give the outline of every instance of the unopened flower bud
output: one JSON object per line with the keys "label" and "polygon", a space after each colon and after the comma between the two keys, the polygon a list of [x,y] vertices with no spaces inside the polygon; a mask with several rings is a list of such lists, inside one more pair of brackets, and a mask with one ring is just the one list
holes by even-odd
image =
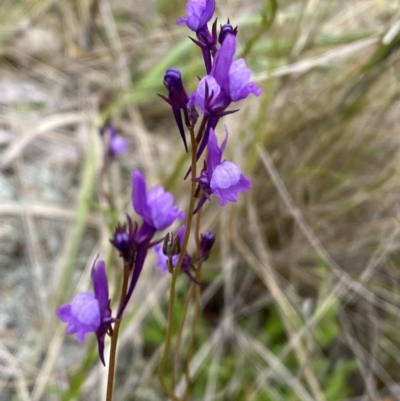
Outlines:
{"label": "unopened flower bud", "polygon": [[200,260],[204,261],[208,259],[211,251],[215,242],[215,236],[212,232],[208,231],[207,232],[201,235],[201,239],[200,244],[201,255]]}
{"label": "unopened flower bud", "polygon": [[163,254],[168,257],[171,257],[179,254],[181,249],[180,248],[180,240],[179,236],[174,236],[174,234],[172,233],[167,233],[167,234],[164,240],[163,247]]}
{"label": "unopened flower bud", "polygon": [[223,42],[227,34],[232,34],[236,36],[238,31],[238,27],[233,28],[233,26],[229,23],[229,19],[228,22],[228,23],[222,26],[221,24],[221,26],[220,33],[218,38],[218,42],[222,45]]}
{"label": "unopened flower bud", "polygon": [[164,84],[168,91],[168,97],[163,95],[159,94],[159,96],[171,105],[176,123],[178,127],[179,131],[185,147],[186,152],[188,151],[185,133],[184,130],[182,117],[181,110],[187,115],[187,107],[189,99],[182,82],[181,73],[179,70],[172,68],[166,71],[164,78]]}
{"label": "unopened flower bud", "polygon": [[120,257],[123,258],[124,262],[128,263],[132,262],[133,256],[135,252],[135,235],[137,231],[137,222],[133,223],[132,219],[127,215],[127,223],[117,225],[112,239],[110,239],[111,244],[116,248],[119,252]]}

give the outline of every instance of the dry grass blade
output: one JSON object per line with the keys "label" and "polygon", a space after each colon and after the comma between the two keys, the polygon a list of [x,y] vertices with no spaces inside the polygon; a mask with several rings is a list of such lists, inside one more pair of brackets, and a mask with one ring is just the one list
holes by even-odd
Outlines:
{"label": "dry grass blade", "polygon": [[0,375],[3,380],[7,380],[7,376],[11,377],[11,375],[15,377],[17,381],[18,395],[22,401],[31,401],[29,394],[27,382],[26,382],[22,368],[19,363],[18,359],[11,354],[1,345],[0,352],[0,357],[4,362],[4,367],[8,366],[7,367],[8,372],[4,372],[3,368]]}
{"label": "dry grass blade", "polygon": [[29,131],[14,140],[13,142],[4,153],[0,164],[0,168],[3,169],[9,165],[18,155],[20,155],[24,148],[37,136],[66,125],[76,124],[82,122],[84,117],[81,113],[66,113],[68,114],[57,115],[51,116],[44,120],[35,128],[30,128]]}
{"label": "dry grass blade", "polygon": [[[287,369],[282,361],[271,352],[262,344],[254,338],[252,338],[246,333],[239,329],[236,329],[235,336],[239,345],[246,350],[248,349],[268,364],[271,371],[281,379],[304,401],[314,401],[315,399],[292,373]],[[260,388],[264,387],[268,387],[268,380],[260,376],[259,376],[255,383],[252,391],[254,395],[252,399],[256,397]]]}
{"label": "dry grass blade", "polygon": [[[73,221],[77,218],[77,213],[76,211],[65,208],[43,203],[43,204],[28,203],[22,202],[0,202],[0,215],[22,215],[24,214],[29,216],[36,217],[52,218],[62,220]],[[87,224],[94,228],[98,228],[100,223],[98,217],[89,215],[87,219]]]}
{"label": "dry grass blade", "polygon": [[249,204],[249,220],[251,229],[252,239],[258,254],[256,258],[255,254],[250,259],[248,254],[249,250],[246,251],[244,256],[248,259],[249,263],[264,283],[270,292],[278,306],[289,337],[293,344],[299,362],[304,368],[305,375],[309,385],[316,400],[325,400],[325,397],[316,378],[309,364],[309,360],[306,349],[301,341],[293,341],[296,337],[296,332],[300,329],[301,321],[293,306],[289,302],[280,284],[276,273],[273,268],[270,257],[264,243],[261,239],[259,225],[254,206]]}

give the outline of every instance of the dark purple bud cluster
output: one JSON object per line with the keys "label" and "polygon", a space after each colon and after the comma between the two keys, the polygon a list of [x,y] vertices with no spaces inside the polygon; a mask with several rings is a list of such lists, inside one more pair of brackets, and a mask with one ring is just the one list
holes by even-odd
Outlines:
{"label": "dark purple bud cluster", "polygon": [[123,259],[125,264],[132,264],[134,259],[135,251],[135,240],[136,234],[138,230],[138,226],[137,222],[133,222],[130,216],[126,215],[127,223],[122,224],[117,224],[113,238],[109,240],[113,246],[119,251],[119,256]]}

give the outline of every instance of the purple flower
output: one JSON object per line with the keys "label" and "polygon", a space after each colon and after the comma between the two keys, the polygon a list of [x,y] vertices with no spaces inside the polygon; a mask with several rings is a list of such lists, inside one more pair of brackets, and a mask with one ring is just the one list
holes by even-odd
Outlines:
{"label": "purple flower", "polygon": [[183,111],[187,126],[189,123],[189,118],[187,108],[188,103],[189,99],[182,82],[181,75],[180,71],[176,69],[168,69],[164,77],[164,84],[169,92],[167,97],[163,95],[158,95],[162,98],[169,104],[171,105],[176,122],[185,147],[186,152],[188,151],[186,139],[182,119],[181,110]]}
{"label": "purple flower", "polygon": [[87,333],[95,332],[100,327],[100,312],[98,300],[92,295],[88,293],[82,293],[75,296],[70,304],[64,304],[57,309],[57,314],[61,321],[68,323],[67,332],[70,334],[76,334],[78,341],[82,342],[84,339]]}
{"label": "purple flower", "polygon": [[178,206],[174,206],[174,199],[172,194],[165,191],[161,185],[156,186],[147,192],[146,181],[144,177],[138,170],[134,170],[132,176],[132,193],[133,207],[138,214],[143,217],[144,221],[147,225],[155,230],[163,230],[170,226],[176,219],[182,220],[184,217],[184,212],[180,211],[179,210]]}
{"label": "purple flower", "polygon": [[109,301],[108,284],[104,261],[97,261],[96,257],[91,271],[91,275],[94,291],[94,295],[87,293],[82,293],[75,296],[70,304],[61,305],[56,312],[59,318],[63,322],[68,323],[67,332],[70,334],[76,334],[78,341],[82,342],[87,334],[93,332],[96,334],[98,345],[98,350],[101,361],[105,366],[104,357],[104,342],[105,336],[108,331],[113,320],[111,317],[111,311]]}
{"label": "purple flower", "polygon": [[129,146],[129,142],[121,136],[117,134],[115,127],[112,125],[108,125],[101,128],[100,132],[106,141],[107,153],[111,159],[117,155],[125,153]]}
{"label": "purple flower", "polygon": [[245,60],[242,58],[233,62],[229,70],[229,96],[232,101],[238,101],[244,99],[251,94],[258,96],[262,93],[262,88],[257,86],[253,82],[249,82],[251,75],[251,71],[246,65]]}
{"label": "purple flower", "polygon": [[198,106],[203,114],[218,114],[218,112],[223,112],[225,108],[229,105],[229,100],[223,93],[221,97],[221,87],[213,76],[207,75],[199,81],[197,91],[190,95],[190,100],[189,104],[192,105]]}
{"label": "purple flower", "polygon": [[189,106],[195,106],[199,107],[202,113],[209,116],[209,121],[199,147],[197,154],[197,160],[207,146],[210,130],[215,128],[220,118],[237,110],[226,111],[226,108],[233,102],[241,100],[251,94],[258,96],[262,93],[262,88],[249,81],[251,77],[251,71],[246,65],[244,59],[233,60],[236,49],[236,31],[229,25],[225,25],[226,29],[222,37],[223,41],[221,46],[215,54],[214,61],[210,73],[201,79],[198,85],[197,91],[189,96]]}
{"label": "purple flower", "polygon": [[186,24],[188,28],[195,32],[199,31],[202,28],[210,21],[214,13],[215,9],[215,0],[189,0],[186,6],[186,10],[187,18],[178,18],[177,23],[179,25]]}
{"label": "purple flower", "polygon": [[212,69],[210,75],[214,77],[230,101],[237,101],[245,98],[251,93],[257,96],[261,95],[262,87],[256,87],[253,83],[249,83],[251,76],[251,70],[247,68],[244,59],[239,59],[233,62],[233,58],[236,50],[236,33],[234,31],[225,34],[224,39],[220,48],[216,53]]}
{"label": "purple flower", "polygon": [[[172,194],[165,191],[161,185],[156,186],[147,192],[147,186],[145,177],[138,170],[134,170],[132,174],[132,202],[135,210],[144,220],[142,224],[138,229],[130,230],[133,236],[132,243],[134,254],[134,262],[131,280],[124,300],[117,314],[117,319],[121,318],[137,284],[141,273],[148,250],[152,245],[151,241],[157,230],[163,230],[170,226],[175,220],[184,218],[184,212],[180,211],[178,207],[173,205],[174,199]],[[128,239],[126,235],[122,235],[119,239],[121,246]]]}
{"label": "purple flower", "polygon": [[195,214],[205,202],[213,194],[220,198],[220,205],[225,206],[229,201],[234,202],[238,201],[238,192],[247,192],[251,186],[251,181],[245,176],[241,172],[240,168],[232,162],[228,161],[220,161],[227,142],[227,137],[219,148],[215,132],[211,128],[208,142],[208,149],[207,160],[199,178],[196,179],[202,189],[203,193],[196,208]]}
{"label": "purple flower", "polygon": [[244,99],[250,94],[257,96],[261,94],[262,88],[249,81],[251,77],[251,71],[246,65],[244,59],[233,60],[236,49],[236,35],[233,33],[227,33],[221,47],[216,53],[210,75],[203,77],[200,81],[196,92],[190,95],[190,104],[198,106],[202,112],[211,115],[223,116],[225,108],[233,101],[238,101]]}

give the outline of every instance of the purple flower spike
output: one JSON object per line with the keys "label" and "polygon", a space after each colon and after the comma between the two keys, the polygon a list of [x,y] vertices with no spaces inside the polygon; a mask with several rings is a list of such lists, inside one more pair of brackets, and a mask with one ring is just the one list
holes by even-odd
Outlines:
{"label": "purple flower spike", "polygon": [[189,38],[202,49],[203,57],[207,73],[208,75],[210,72],[212,63],[212,59],[211,55],[215,53],[217,42],[217,19],[213,24],[211,32],[210,31],[207,24],[211,20],[215,10],[215,0],[189,0],[186,7],[187,17],[185,18],[178,18],[177,23],[179,25],[186,24],[188,28],[195,32],[197,39]]}
{"label": "purple flower spike", "polygon": [[206,147],[209,138],[210,130],[215,128],[220,118],[228,114],[234,113],[239,110],[226,110],[231,103],[244,99],[250,94],[257,96],[261,95],[262,89],[249,81],[251,77],[251,71],[247,67],[243,59],[233,61],[234,56],[236,49],[236,35],[237,31],[228,24],[223,26],[220,36],[222,44],[215,55],[213,64],[210,73],[200,80],[198,86],[197,91],[189,96],[189,105],[199,107],[201,112],[205,115],[209,117],[208,123],[197,152],[197,161]]}
{"label": "purple flower spike", "polygon": [[234,202],[238,201],[238,192],[247,192],[251,186],[251,181],[245,176],[241,172],[240,168],[235,164],[229,161],[220,161],[227,142],[227,137],[219,148],[217,138],[213,128],[209,133],[207,162],[201,173],[200,177],[196,181],[199,183],[203,193],[196,208],[195,214],[205,202],[213,194],[220,198],[220,205],[225,206],[229,201]]}
{"label": "purple flower spike", "polygon": [[104,138],[106,142],[107,152],[108,156],[112,158],[117,155],[122,154],[126,152],[129,146],[129,142],[121,136],[117,134],[115,127],[112,125],[108,125],[101,128],[100,131],[101,134]]}
{"label": "purple flower spike", "polygon": [[199,82],[198,87],[196,92],[190,95],[189,105],[198,106],[203,114],[222,117],[228,113],[224,110],[233,102],[241,100],[245,98],[250,94],[257,96],[261,95],[262,89],[249,81],[251,77],[251,71],[246,65],[244,59],[233,60],[236,49],[236,35],[235,30],[231,31],[226,28],[227,32],[224,33],[222,45],[216,53],[210,74],[202,78]]}
{"label": "purple flower spike", "polygon": [[132,194],[133,206],[135,210],[144,220],[147,225],[155,230],[163,230],[170,226],[176,219],[182,220],[184,217],[184,212],[179,210],[178,206],[173,206],[174,200],[173,196],[170,192],[165,192],[164,188],[160,185],[153,188],[148,192],[145,178],[138,170],[134,170],[132,176]]}
{"label": "purple flower spike", "polygon": [[211,20],[215,10],[215,0],[189,0],[186,6],[186,10],[187,18],[178,18],[177,23],[179,25],[186,24],[189,29],[195,32],[199,31],[202,28]]}
{"label": "purple flower spike", "polygon": [[88,333],[94,332],[97,336],[99,357],[105,366],[104,355],[104,339],[111,326],[112,321],[109,300],[108,284],[105,267],[105,261],[99,261],[96,264],[97,258],[95,259],[91,272],[91,276],[94,290],[94,296],[87,293],[82,293],[75,296],[70,304],[65,304],[59,307],[56,312],[62,322],[68,323],[67,332],[70,334],[76,334],[79,341],[82,342]]}

